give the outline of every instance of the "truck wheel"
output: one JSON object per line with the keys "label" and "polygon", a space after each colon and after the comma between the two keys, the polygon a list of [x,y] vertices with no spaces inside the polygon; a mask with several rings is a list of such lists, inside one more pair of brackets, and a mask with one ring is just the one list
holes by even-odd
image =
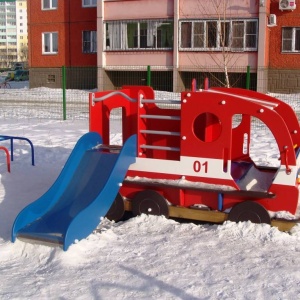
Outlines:
{"label": "truck wheel", "polygon": [[167,219],[169,216],[169,212],[168,205],[166,200],[162,195],[155,191],[151,190],[144,190],[146,191],[139,192],[132,200],[132,212],[134,216],[136,216],[142,214],[155,215],[159,216],[162,215],[166,217]]}
{"label": "truck wheel", "polygon": [[123,216],[125,211],[124,202],[122,195],[119,193],[118,193],[112,205],[107,213],[105,217],[110,220],[113,221],[119,221]]}
{"label": "truck wheel", "polygon": [[261,223],[271,224],[271,219],[269,214],[265,208],[261,205],[255,202],[250,201],[246,201],[238,204],[233,207],[230,212],[228,216],[228,220],[230,221],[237,222],[250,221],[254,223],[260,224]]}

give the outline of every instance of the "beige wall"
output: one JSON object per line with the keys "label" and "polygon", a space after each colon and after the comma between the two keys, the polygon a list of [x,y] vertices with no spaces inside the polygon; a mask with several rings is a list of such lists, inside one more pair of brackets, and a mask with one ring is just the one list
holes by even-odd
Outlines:
{"label": "beige wall", "polygon": [[[209,67],[216,66],[216,67],[224,65],[223,60],[223,55],[221,52],[207,53],[209,52],[185,52],[181,51],[183,52],[179,52],[179,56],[180,66],[185,66],[183,67],[190,66],[207,66]],[[229,56],[228,62],[229,61],[228,67],[231,68],[237,67],[238,68],[248,66],[248,65],[255,69],[257,65],[257,52],[250,52],[248,53],[229,53],[223,54]]]}
{"label": "beige wall", "polygon": [[145,66],[149,65],[154,66],[172,66],[173,62],[173,55],[171,51],[159,52],[151,51],[153,52],[145,52],[138,51],[134,52],[122,52],[124,53],[116,52],[106,52],[106,65],[109,66]]}
{"label": "beige wall", "polygon": [[104,4],[105,16],[105,20],[118,20],[137,19],[141,19],[148,18],[146,19],[157,18],[164,18],[173,17],[174,11],[174,0],[129,0],[123,1],[107,0],[103,0]]}
{"label": "beige wall", "polygon": [[216,18],[225,11],[226,17],[236,17],[237,15],[242,18],[245,17],[245,18],[258,16],[258,1],[244,0],[225,0],[227,1],[213,0],[208,1],[206,0],[181,0],[179,3],[180,7],[179,9],[181,18],[199,18],[199,16],[209,18]]}

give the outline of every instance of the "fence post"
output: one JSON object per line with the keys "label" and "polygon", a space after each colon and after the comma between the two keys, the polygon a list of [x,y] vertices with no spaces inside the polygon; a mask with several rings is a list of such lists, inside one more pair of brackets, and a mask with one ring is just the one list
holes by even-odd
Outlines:
{"label": "fence post", "polygon": [[246,89],[248,89],[249,91],[250,87],[250,67],[248,64],[247,68],[246,79]]}
{"label": "fence post", "polygon": [[66,67],[64,66],[62,66],[62,82],[63,98],[63,120],[66,120]]}
{"label": "fence post", "polygon": [[147,86],[151,86],[151,68],[148,64],[147,69]]}

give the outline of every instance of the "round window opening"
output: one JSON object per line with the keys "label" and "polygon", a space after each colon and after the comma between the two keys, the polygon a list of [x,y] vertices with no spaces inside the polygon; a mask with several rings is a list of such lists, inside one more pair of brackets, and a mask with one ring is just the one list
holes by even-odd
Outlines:
{"label": "round window opening", "polygon": [[194,133],[197,138],[204,142],[212,142],[218,139],[220,136],[222,130],[222,126],[220,121],[218,117],[215,115],[211,113],[205,112],[207,113],[203,113],[196,117],[193,126]]}

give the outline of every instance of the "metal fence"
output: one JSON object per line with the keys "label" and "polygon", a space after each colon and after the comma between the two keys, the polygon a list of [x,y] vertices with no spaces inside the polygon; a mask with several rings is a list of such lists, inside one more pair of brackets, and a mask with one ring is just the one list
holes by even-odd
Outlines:
{"label": "metal fence", "polygon": [[[171,91],[176,90],[187,90],[191,88],[191,82],[194,77],[197,81],[197,88],[203,88],[204,77],[210,78],[210,86],[223,86],[224,78],[224,74],[214,68],[199,69],[195,68],[183,68],[176,74],[179,78],[181,89],[174,87],[174,70],[167,70],[160,67],[149,67],[143,66],[141,67],[132,67],[125,70],[121,71],[116,67],[112,68],[94,68],[86,67],[66,68],[66,76],[65,81],[66,91],[62,89],[63,83],[62,68],[40,69],[30,69],[30,80],[24,88],[24,84],[11,82],[12,89],[0,89],[0,118],[40,118],[63,119],[64,114],[63,109],[64,93],[65,91],[66,109],[65,114],[67,119],[79,119],[88,118],[89,109],[88,106],[88,96],[89,92],[98,90],[96,85],[101,83],[101,90],[115,89],[119,89],[124,85],[145,85],[150,83],[154,89],[157,99],[180,99],[180,94]],[[245,68],[237,68],[230,70],[230,79],[234,87],[246,88],[247,84],[249,89],[256,90],[257,75],[254,70],[249,69]],[[284,101],[290,105],[297,113],[299,110],[299,102],[300,94],[271,93],[271,95]],[[32,79],[33,74],[38,78]]]}
{"label": "metal fence", "polygon": [[[177,92],[190,89],[192,80],[196,79],[198,84],[198,88],[202,87],[205,78],[209,78],[211,86],[226,86],[227,83],[233,87],[249,88],[256,91],[257,85],[257,70],[246,66],[241,68],[232,68],[228,69],[228,83],[223,70],[218,67],[199,67],[193,66],[176,68],[161,66],[111,66],[109,67],[65,67],[66,76],[65,83],[67,89],[94,89],[99,88],[100,90],[119,89],[124,85],[151,85],[155,90],[168,91],[175,91]],[[30,88],[42,87],[59,88],[63,85],[62,68],[30,68]]]}

